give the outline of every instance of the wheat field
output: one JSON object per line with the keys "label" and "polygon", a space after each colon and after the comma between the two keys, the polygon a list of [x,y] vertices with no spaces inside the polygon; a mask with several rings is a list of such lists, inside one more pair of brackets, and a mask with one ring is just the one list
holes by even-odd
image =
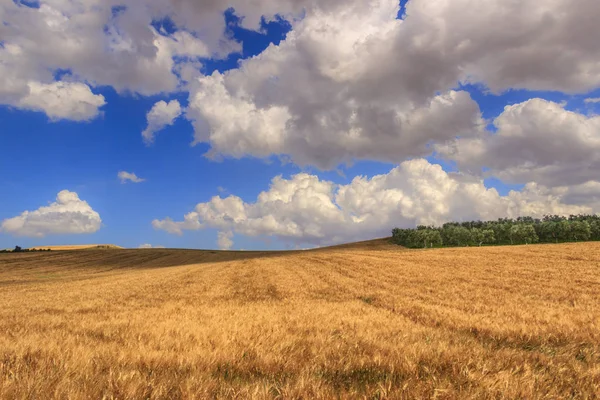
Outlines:
{"label": "wheat field", "polygon": [[267,399],[392,398],[487,399],[515,398],[534,399],[588,399],[600,397],[600,243],[424,250],[406,250],[380,242],[312,251],[283,253],[168,250],[94,250],[0,255],[0,398],[112,399],[245,398]]}

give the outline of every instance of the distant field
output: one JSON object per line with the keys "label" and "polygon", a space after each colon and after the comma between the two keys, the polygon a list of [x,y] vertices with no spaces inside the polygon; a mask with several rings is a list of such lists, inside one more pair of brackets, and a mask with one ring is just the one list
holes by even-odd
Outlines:
{"label": "distant field", "polygon": [[405,250],[380,240],[357,245],[288,253],[195,251],[158,249],[101,251],[97,250],[12,254],[0,254],[0,398],[68,398],[72,399],[179,398],[435,398],[448,399],[523,398],[574,399],[597,398],[600,393],[600,243],[421,250]]}
{"label": "distant field", "polygon": [[30,250],[37,250],[41,249],[46,250],[46,249],[55,250],[60,250],[64,251],[69,250],[97,249],[121,249],[121,247],[115,245],[105,244],[91,244],[87,245],[68,245],[46,246],[34,247]]}

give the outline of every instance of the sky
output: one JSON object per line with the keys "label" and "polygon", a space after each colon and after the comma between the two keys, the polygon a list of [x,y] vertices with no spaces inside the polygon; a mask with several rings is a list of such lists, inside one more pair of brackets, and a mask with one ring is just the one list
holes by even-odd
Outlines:
{"label": "sky", "polygon": [[407,0],[264,0],[248,1],[143,0],[0,0],[0,213],[0,248],[71,244],[108,243],[128,247],[212,248],[241,250],[306,248],[387,236],[393,228],[467,220],[600,212],[600,24],[600,4],[595,0],[521,0]]}

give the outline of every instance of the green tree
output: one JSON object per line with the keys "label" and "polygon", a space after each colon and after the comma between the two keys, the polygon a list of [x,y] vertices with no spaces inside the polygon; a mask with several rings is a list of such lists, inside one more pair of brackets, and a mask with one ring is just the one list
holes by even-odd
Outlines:
{"label": "green tree", "polygon": [[548,242],[552,241],[557,243],[559,238],[559,222],[552,221],[548,220],[541,223],[541,227],[540,232],[541,230],[540,240]]}
{"label": "green tree", "polygon": [[591,229],[590,224],[586,221],[574,221],[570,223],[571,227],[570,234],[573,240],[578,241],[586,241],[590,239],[591,235]]}
{"label": "green tree", "polygon": [[484,239],[483,232],[481,229],[477,228],[473,228],[472,230],[471,228],[471,238],[470,243],[476,245],[481,246],[481,243],[482,245]]}
{"label": "green tree", "polygon": [[444,243],[451,246],[467,246],[471,241],[471,234],[470,230],[462,226],[450,226],[443,230],[442,238]]}
{"label": "green tree", "polygon": [[441,234],[439,230],[435,229],[431,229],[430,231],[429,229],[429,236],[428,240],[430,245],[430,247],[439,247],[443,245],[443,242]]}
{"label": "green tree", "polygon": [[600,240],[600,221],[596,220],[594,220],[590,222],[591,234],[591,239],[594,240]]}
{"label": "green tree", "polygon": [[510,231],[511,239],[513,243],[523,243],[527,244],[531,243],[535,243],[539,241],[539,239],[532,224],[518,224],[512,226]]}
{"label": "green tree", "polygon": [[484,229],[483,231],[482,229],[483,239],[482,243],[485,244],[492,244],[496,241],[494,231],[491,229]]}
{"label": "green tree", "polygon": [[562,241],[566,241],[571,240],[571,224],[566,220],[561,220],[557,225],[556,230],[557,228],[557,235],[558,239]]}

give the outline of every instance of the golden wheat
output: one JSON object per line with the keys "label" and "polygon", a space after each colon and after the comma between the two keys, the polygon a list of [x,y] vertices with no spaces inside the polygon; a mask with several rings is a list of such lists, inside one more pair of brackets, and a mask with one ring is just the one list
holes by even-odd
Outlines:
{"label": "golden wheat", "polygon": [[252,253],[151,250],[75,251],[0,255],[0,398],[122,399],[131,398],[450,398],[597,398],[600,394],[600,243],[575,244],[428,250],[409,251],[386,245],[331,248],[326,250],[286,253]]}

